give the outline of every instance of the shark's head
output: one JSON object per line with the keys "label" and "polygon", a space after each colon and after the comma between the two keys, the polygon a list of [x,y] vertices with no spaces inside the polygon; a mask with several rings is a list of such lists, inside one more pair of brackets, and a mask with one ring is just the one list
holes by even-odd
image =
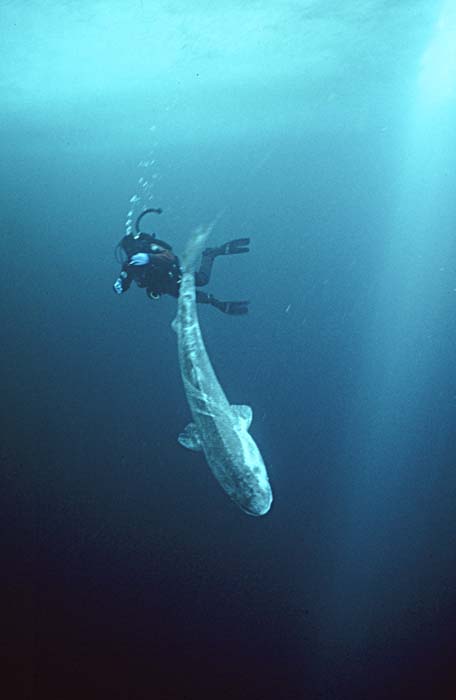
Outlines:
{"label": "shark's head", "polygon": [[[246,429],[250,424],[252,417],[250,408],[249,413],[245,412],[244,418],[248,420],[246,424],[241,423],[237,432],[242,449],[237,455],[237,467],[236,472],[244,475],[243,487],[237,490],[235,499],[239,507],[248,514],[254,516],[260,516],[266,514],[270,509],[273,499],[271,490],[262,456],[254,440]],[[237,407],[238,413],[240,409],[245,410],[249,407]]]}

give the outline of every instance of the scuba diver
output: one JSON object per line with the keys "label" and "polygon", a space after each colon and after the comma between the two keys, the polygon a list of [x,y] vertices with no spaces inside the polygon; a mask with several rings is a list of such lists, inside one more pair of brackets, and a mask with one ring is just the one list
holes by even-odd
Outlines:
{"label": "scuba diver", "polygon": [[[128,234],[124,236],[116,247],[116,259],[122,266],[120,274],[113,286],[115,293],[121,295],[129,289],[134,280],[139,287],[146,289],[148,298],[157,300],[166,293],[177,298],[179,294],[179,286],[182,276],[178,257],[174,254],[170,245],[164,241],[157,238],[155,233],[150,234],[139,231],[142,217],[148,213],[162,214],[162,209],[148,208],[138,216],[135,225],[136,235]],[[214,259],[219,256],[245,253],[249,251],[250,238],[240,238],[228,242],[218,247],[205,249],[202,254],[202,258],[199,270],[195,274],[195,287],[206,286],[210,280]],[[245,315],[248,311],[248,301],[222,301],[209,294],[196,289],[196,302],[211,305],[224,313],[232,315]]]}

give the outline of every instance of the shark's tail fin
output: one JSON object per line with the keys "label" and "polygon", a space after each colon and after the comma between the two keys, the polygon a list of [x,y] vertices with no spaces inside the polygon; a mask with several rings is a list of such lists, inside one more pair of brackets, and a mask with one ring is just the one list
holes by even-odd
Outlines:
{"label": "shark's tail fin", "polygon": [[206,226],[199,226],[192,234],[189,239],[184,253],[182,257],[182,269],[183,273],[189,272],[193,272],[196,266],[197,261],[205,246],[207,240],[211,234],[213,229],[221,217],[224,212],[220,212],[210,224]]}

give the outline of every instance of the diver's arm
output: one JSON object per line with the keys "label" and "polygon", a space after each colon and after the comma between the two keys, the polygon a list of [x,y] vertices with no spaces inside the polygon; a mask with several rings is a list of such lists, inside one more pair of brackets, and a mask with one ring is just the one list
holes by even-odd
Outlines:
{"label": "diver's arm", "polygon": [[137,267],[142,267],[148,264],[151,260],[151,256],[147,253],[140,252],[133,255],[131,259],[127,265]]}
{"label": "diver's arm", "polygon": [[158,248],[151,253],[138,253],[133,255],[128,265],[136,268],[141,267],[145,267],[148,265],[152,268],[166,272],[173,270],[175,268],[179,267],[179,261],[176,255],[162,249]]}

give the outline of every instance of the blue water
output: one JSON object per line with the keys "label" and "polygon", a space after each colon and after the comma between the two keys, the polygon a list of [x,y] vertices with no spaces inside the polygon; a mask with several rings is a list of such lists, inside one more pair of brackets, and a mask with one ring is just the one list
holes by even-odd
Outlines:
{"label": "blue water", "polygon": [[[0,138],[2,152],[1,225],[2,437],[0,446],[2,507],[3,658],[17,698],[279,699],[452,698],[456,690],[454,636],[456,617],[455,501],[456,335],[456,138],[456,11],[453,2],[285,2],[219,3],[194,2],[24,3],[14,0],[0,9],[4,32],[1,83],[4,101]],[[253,406],[252,433],[264,456],[274,494],[273,510],[263,518],[248,518],[223,493],[200,454],[184,451],[176,437],[190,419],[180,378],[172,322],[177,302],[169,297],[153,303],[135,285],[120,299],[111,289],[120,269],[112,254],[129,218],[148,206],[162,206],[164,214],[143,221],[181,255],[190,231],[224,211],[210,243],[251,236],[250,254],[216,259],[210,290],[222,299],[251,299],[248,317],[227,317],[212,308],[200,307],[200,323],[212,362],[231,403]]]}

